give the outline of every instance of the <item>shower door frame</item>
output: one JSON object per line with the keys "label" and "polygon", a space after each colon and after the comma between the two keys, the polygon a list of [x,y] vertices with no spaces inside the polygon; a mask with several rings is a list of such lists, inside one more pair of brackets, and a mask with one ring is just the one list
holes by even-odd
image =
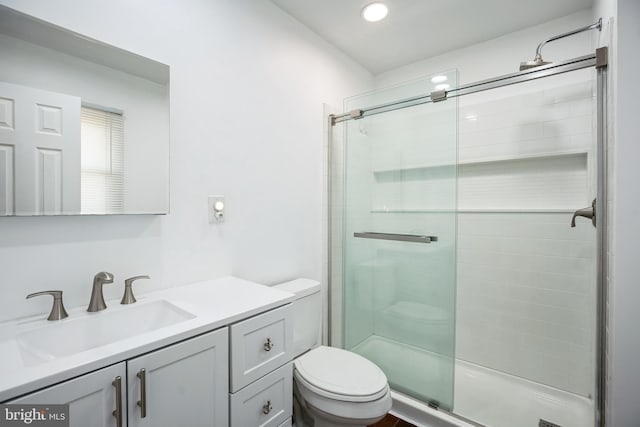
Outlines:
{"label": "shower door frame", "polygon": [[[607,309],[608,289],[607,274],[608,262],[607,255],[608,251],[607,184],[607,168],[608,164],[607,153],[607,110],[608,90],[607,86],[608,66],[608,46],[597,48],[594,53],[565,61],[537,67],[465,85],[445,91],[439,91],[426,95],[413,97],[360,109],[337,115],[331,114],[327,117],[328,134],[327,147],[327,233],[327,280],[328,344],[332,345],[333,332],[332,327],[332,214],[332,127],[340,123],[386,112],[428,103],[442,102],[452,98],[574,71],[594,67],[596,71],[596,151],[597,155],[596,204],[595,215],[597,219],[596,236],[596,262],[597,266],[596,281],[596,361],[594,405],[595,406],[594,427],[605,427],[607,359]],[[471,421],[452,412],[439,410],[466,422]]]}

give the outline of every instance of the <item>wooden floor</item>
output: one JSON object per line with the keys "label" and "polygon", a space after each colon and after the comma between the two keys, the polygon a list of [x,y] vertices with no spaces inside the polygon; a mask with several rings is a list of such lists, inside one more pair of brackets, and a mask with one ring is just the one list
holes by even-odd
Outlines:
{"label": "wooden floor", "polygon": [[368,427],[417,427],[412,424],[398,418],[388,413],[382,420]]}

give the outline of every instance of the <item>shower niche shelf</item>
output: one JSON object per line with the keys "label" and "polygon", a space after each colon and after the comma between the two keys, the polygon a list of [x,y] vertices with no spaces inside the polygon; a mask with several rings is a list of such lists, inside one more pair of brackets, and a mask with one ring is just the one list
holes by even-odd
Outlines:
{"label": "shower niche shelf", "polygon": [[[580,151],[460,162],[457,169],[457,212],[552,213],[572,212],[578,207],[588,205],[593,197],[594,179],[589,160],[589,151]],[[456,191],[453,178],[456,174],[449,169],[454,165],[434,165],[423,167],[414,167],[389,171],[374,171],[371,213],[451,213],[455,204],[450,195]]]}
{"label": "shower niche shelf", "polygon": [[[458,166],[492,163],[513,162],[524,160],[543,160],[551,158],[557,158],[583,156],[587,156],[591,153],[587,150],[570,151],[543,153],[538,153],[518,155],[509,155],[483,158],[463,159],[458,162]],[[404,165],[396,168],[374,168],[372,172],[375,176],[386,174],[409,171],[451,167],[457,165],[451,162],[445,162],[441,163],[415,164]]]}

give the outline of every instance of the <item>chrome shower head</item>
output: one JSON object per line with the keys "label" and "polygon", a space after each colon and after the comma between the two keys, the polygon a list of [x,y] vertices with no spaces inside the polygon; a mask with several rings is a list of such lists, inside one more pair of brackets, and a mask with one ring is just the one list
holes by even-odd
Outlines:
{"label": "chrome shower head", "polygon": [[533,61],[521,62],[520,67],[520,71],[522,71],[541,66],[546,65],[552,63],[543,60],[541,53],[543,46],[547,43],[580,33],[589,30],[596,29],[601,30],[602,26],[602,19],[600,18],[597,22],[591,25],[585,27],[570,31],[566,33],[554,36],[540,43],[537,48],[535,57]]}
{"label": "chrome shower head", "polygon": [[535,59],[531,61],[521,62],[520,65],[520,71],[528,70],[529,69],[534,68],[552,63],[548,61],[544,61],[541,57],[536,57]]}

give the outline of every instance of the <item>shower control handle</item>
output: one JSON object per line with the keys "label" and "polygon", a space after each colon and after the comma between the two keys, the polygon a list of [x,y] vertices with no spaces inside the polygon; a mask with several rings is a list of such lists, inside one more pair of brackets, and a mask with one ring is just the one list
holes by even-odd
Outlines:
{"label": "shower control handle", "polygon": [[591,219],[592,223],[595,228],[596,224],[596,199],[594,199],[591,206],[586,208],[580,209],[574,212],[571,221],[571,226],[572,228],[576,226],[575,223],[576,217],[580,216]]}

